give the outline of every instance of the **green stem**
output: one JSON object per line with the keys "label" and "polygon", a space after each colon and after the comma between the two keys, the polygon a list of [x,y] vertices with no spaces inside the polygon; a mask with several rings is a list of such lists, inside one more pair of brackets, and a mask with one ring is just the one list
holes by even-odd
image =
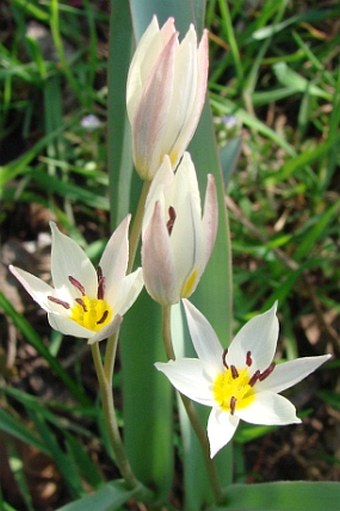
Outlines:
{"label": "green stem", "polygon": [[114,334],[108,338],[106,346],[104,361],[104,371],[107,381],[112,383],[113,373],[116,356],[117,350],[119,330]]}
{"label": "green stem", "polygon": [[128,268],[127,273],[129,273],[132,271],[136,255],[140,237],[144,212],[144,208],[146,200],[151,183],[151,181],[144,181],[139,200],[131,231],[129,251],[130,251]]}
{"label": "green stem", "polygon": [[[141,486],[134,474],[127,458],[121,438],[118,427],[113,399],[112,386],[111,378],[109,381],[106,372],[102,363],[99,347],[99,343],[95,343],[91,345],[91,350],[100,388],[100,393],[103,407],[105,419],[108,430],[109,436],[119,470],[129,489],[134,489]],[[109,339],[112,345],[116,342],[118,336],[114,336]],[[111,365],[107,372],[111,373]],[[112,351],[112,347],[111,345],[110,351]]]}
{"label": "green stem", "polygon": [[[213,491],[216,503],[220,503],[223,499],[223,495],[214,461],[210,457],[210,451],[208,439],[205,430],[202,426],[198,416],[191,400],[182,394],[180,393],[181,399],[187,414],[200,443],[203,452],[206,468],[211,486]],[[164,305],[162,308],[162,330],[165,349],[168,359],[175,360],[175,355],[173,347],[171,332],[171,305]]]}

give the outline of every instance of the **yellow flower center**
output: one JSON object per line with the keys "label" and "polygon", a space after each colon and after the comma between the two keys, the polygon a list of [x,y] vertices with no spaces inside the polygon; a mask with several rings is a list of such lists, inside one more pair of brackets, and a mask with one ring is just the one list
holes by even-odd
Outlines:
{"label": "yellow flower center", "polygon": [[104,299],[90,298],[85,295],[80,298],[76,299],[76,303],[70,310],[70,318],[80,325],[92,331],[98,332],[111,321],[113,314],[111,307]]}
{"label": "yellow flower center", "polygon": [[181,296],[182,298],[186,298],[190,296],[192,293],[198,277],[198,273],[196,269],[194,269],[187,278],[184,282],[183,287],[182,285]]}
{"label": "yellow flower center", "polygon": [[213,392],[215,400],[224,411],[227,411],[233,414],[236,408],[239,409],[245,408],[253,402],[255,394],[254,389],[249,383],[251,378],[247,367],[241,370],[237,370],[234,365],[217,375],[213,385]]}

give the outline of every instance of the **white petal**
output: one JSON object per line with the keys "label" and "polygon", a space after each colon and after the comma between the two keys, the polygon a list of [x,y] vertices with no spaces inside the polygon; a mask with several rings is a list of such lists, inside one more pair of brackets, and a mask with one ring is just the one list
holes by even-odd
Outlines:
{"label": "white petal", "polygon": [[192,304],[188,300],[184,299],[183,301],[190,333],[195,350],[200,360],[205,364],[213,378],[220,372],[223,371],[223,362],[222,358],[223,350],[215,332],[208,321],[198,309]]}
{"label": "white petal", "polygon": [[239,423],[239,418],[228,413],[215,408],[214,407],[211,411],[208,421],[207,430],[209,440],[210,448],[210,457],[213,458],[219,450],[227,444],[232,438],[234,434]]}
{"label": "white petal", "polygon": [[272,308],[262,314],[256,316],[247,322],[236,335],[229,347],[227,357],[226,357],[228,365],[234,365],[239,368],[245,367],[246,357],[247,352],[250,351],[253,362],[250,369],[252,374],[258,369],[261,371],[265,370],[271,363],[275,354],[277,344],[279,328],[278,320],[276,315],[277,303],[275,303]]}
{"label": "white petal", "polygon": [[87,339],[93,336],[94,332],[80,325],[76,322],[68,317],[62,316],[58,314],[52,313],[48,313],[48,319],[49,323],[52,328],[66,335]]}
{"label": "white petal", "polygon": [[127,82],[127,109],[130,122],[132,123],[140,98],[144,83],[151,73],[157,59],[170,38],[175,33],[174,18],[169,18],[160,31],[156,15],[152,20],[138,43],[137,47],[130,65]]}
{"label": "white petal", "polygon": [[47,312],[55,310],[59,310],[60,306],[55,306],[47,297],[51,295],[56,296],[55,290],[45,282],[26,271],[11,265],[10,264],[9,269],[13,275],[17,278],[22,285],[35,301]]}
{"label": "white petal", "polygon": [[198,359],[179,358],[174,361],[172,360],[166,363],[156,362],[155,367],[165,375],[176,389],[183,394],[193,400],[201,404],[208,406],[213,406],[214,402],[213,396],[210,389],[211,383],[206,377],[204,371],[204,366]]}
{"label": "white petal", "polygon": [[238,410],[236,405],[236,409],[235,414],[243,420],[249,423],[265,425],[283,425],[295,423],[300,423],[301,421],[296,415],[296,410],[294,405],[287,399],[280,395],[265,390],[264,392],[256,393],[255,397],[255,401],[245,408]]}
{"label": "white petal", "polygon": [[143,277],[142,268],[138,268],[137,270],[123,278],[118,284],[116,289],[113,282],[112,291],[108,291],[107,301],[112,307],[115,312],[123,316],[127,310],[131,307],[137,298],[141,291],[143,286]]}
{"label": "white petal", "polygon": [[[197,127],[204,103],[207,85],[208,69],[208,31],[204,31],[198,50],[196,47],[196,38],[193,27],[191,26],[186,36],[187,41],[183,40],[180,46],[189,42],[182,56],[182,61],[176,62],[175,88],[173,102],[177,101],[178,104],[184,106],[184,102],[181,97],[182,88],[187,92],[182,96],[187,105],[187,109],[179,108],[179,112],[182,116],[182,120],[177,122],[178,126],[178,132],[173,144],[171,158],[175,166],[176,162],[176,153],[178,156],[178,160],[183,152],[187,147]],[[189,58],[192,65],[187,69],[185,69],[185,58]],[[190,56],[186,57],[185,53]]]}
{"label": "white petal", "polygon": [[180,298],[177,279],[176,279],[174,266],[168,232],[163,219],[159,202],[155,206],[154,213],[148,226],[144,231],[142,247],[142,263],[144,280],[146,289],[153,299],[162,304],[172,304],[178,302]]}
{"label": "white petal", "polygon": [[[174,70],[172,99],[170,107],[171,117],[164,133],[164,145],[169,148],[168,152],[174,164],[178,161],[189,140],[183,140],[180,135],[186,127],[188,117],[193,107],[197,85],[197,39],[195,30],[192,25],[176,50],[174,62],[175,66]],[[181,147],[178,146],[178,140],[182,141]]]}
{"label": "white petal", "polygon": [[[173,251],[177,277],[182,286],[194,269],[200,274],[205,262],[205,241],[203,238],[203,227],[201,215],[201,205],[196,172],[189,153],[185,153],[175,175],[173,204],[171,204],[174,208],[176,213],[176,217],[170,239],[171,246]],[[191,291],[193,293],[195,286],[194,286]]]}
{"label": "white petal", "polygon": [[264,380],[256,384],[256,390],[259,391],[268,390],[275,393],[279,393],[301,381],[304,378],[314,371],[320,366],[331,358],[333,355],[327,355],[308,357],[301,358],[277,365],[272,373]]}
{"label": "white petal", "polygon": [[58,290],[61,289],[66,289],[73,298],[80,297],[80,293],[69,281],[69,276],[73,277],[80,282],[85,289],[87,295],[95,298],[97,290],[97,274],[91,262],[82,249],[72,239],[60,232],[55,223],[51,222],[52,238],[51,265],[51,270],[54,287]]}
{"label": "white petal", "polygon": [[102,340],[108,338],[112,335],[117,332],[122,322],[123,318],[123,317],[118,314],[117,314],[109,324],[108,324],[101,330],[95,334],[91,336],[88,340],[88,344],[93,344]]}
{"label": "white petal", "polygon": [[161,210],[165,210],[165,201],[164,196],[165,190],[169,189],[174,180],[174,173],[172,169],[171,164],[169,157],[165,154],[162,164],[157,171],[155,176],[150,186],[146,201],[143,219],[142,234],[149,224],[152,217],[154,213],[155,205],[159,201],[161,205]]}
{"label": "white petal", "polygon": [[143,178],[152,179],[162,162],[163,156],[168,153],[168,148],[164,147],[163,142],[163,133],[169,120],[169,113],[171,94],[171,88],[173,83],[174,61],[175,48],[177,44],[177,35],[173,34],[161,53],[151,72],[148,80],[143,86],[143,90],[132,125],[133,153],[136,168],[140,173]]}
{"label": "white petal", "polygon": [[105,288],[110,289],[112,285],[120,281],[125,275],[127,269],[129,248],[128,243],[128,231],[131,215],[127,215],[115,230],[109,240],[101,257],[99,265],[102,269],[105,280]]}

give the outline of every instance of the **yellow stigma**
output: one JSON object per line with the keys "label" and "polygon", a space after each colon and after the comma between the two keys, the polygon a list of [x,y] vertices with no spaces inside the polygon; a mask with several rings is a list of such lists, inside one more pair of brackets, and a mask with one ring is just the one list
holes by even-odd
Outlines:
{"label": "yellow stigma", "polygon": [[189,297],[192,293],[196,284],[198,276],[198,273],[196,269],[194,269],[187,278],[184,282],[183,287],[182,285],[181,296],[183,298],[185,298]]}
{"label": "yellow stigma", "polygon": [[92,331],[98,332],[111,321],[113,313],[111,308],[104,299],[90,298],[86,296],[82,296],[82,298],[77,300],[77,302],[70,310],[70,318],[80,325]]}
{"label": "yellow stigma", "polygon": [[253,387],[249,383],[250,377],[247,367],[241,370],[236,372],[237,376],[228,368],[217,376],[213,385],[213,393],[216,401],[224,411],[228,411],[233,414],[235,409],[240,409],[245,408],[253,402],[255,394]]}

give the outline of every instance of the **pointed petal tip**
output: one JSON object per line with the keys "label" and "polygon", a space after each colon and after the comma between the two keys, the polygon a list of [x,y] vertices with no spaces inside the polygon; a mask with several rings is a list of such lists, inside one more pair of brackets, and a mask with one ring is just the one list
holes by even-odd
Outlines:
{"label": "pointed petal tip", "polygon": [[57,226],[56,222],[51,220],[50,222],[49,220],[49,225],[52,232],[54,231],[52,230],[59,230]]}

